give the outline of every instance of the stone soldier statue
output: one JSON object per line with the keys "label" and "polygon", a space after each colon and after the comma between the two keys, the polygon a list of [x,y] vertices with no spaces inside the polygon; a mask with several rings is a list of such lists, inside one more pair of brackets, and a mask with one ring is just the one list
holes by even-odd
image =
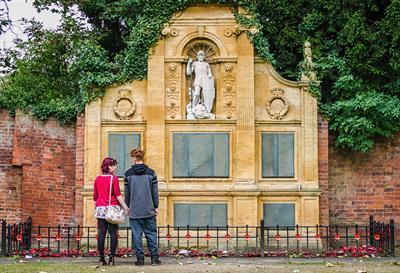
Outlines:
{"label": "stone soldier statue", "polygon": [[[191,78],[189,91],[190,95],[190,102],[187,107],[187,119],[214,119],[215,115],[211,113],[212,106],[215,96],[214,79],[210,67],[208,63],[204,61],[205,56],[204,51],[200,50],[197,54],[197,61],[193,62],[191,58],[189,58],[186,72]],[[193,72],[195,76],[193,81]]]}

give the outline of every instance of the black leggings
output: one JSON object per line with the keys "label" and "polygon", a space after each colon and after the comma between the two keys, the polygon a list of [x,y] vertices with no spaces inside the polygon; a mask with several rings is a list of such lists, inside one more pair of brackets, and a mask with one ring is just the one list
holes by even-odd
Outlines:
{"label": "black leggings", "polygon": [[117,246],[117,233],[118,225],[107,222],[105,219],[97,219],[98,221],[98,227],[99,231],[98,238],[98,249],[100,257],[104,257],[104,250],[105,240],[107,231],[107,229],[110,235],[110,255],[113,256],[115,255]]}

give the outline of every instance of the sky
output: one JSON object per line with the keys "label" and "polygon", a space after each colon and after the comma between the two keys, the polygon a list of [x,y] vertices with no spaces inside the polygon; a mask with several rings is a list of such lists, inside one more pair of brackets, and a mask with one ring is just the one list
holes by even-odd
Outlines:
{"label": "sky", "polygon": [[58,26],[60,21],[60,15],[52,13],[49,11],[43,11],[39,13],[36,10],[32,5],[33,0],[12,0],[11,2],[7,2],[9,8],[11,20],[14,22],[13,32],[17,33],[15,34],[10,31],[0,36],[0,46],[1,48],[13,46],[13,40],[18,34],[19,38],[24,38],[22,32],[21,19],[25,18],[29,19],[34,18],[43,23],[45,28],[54,28]]}

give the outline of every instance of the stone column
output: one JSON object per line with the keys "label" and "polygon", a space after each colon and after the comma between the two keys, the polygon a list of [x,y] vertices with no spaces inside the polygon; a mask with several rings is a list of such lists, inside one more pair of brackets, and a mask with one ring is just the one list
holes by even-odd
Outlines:
{"label": "stone column", "polygon": [[82,191],[83,207],[83,225],[89,226],[97,224],[94,216],[93,191],[93,182],[100,171],[99,169],[101,165],[101,108],[101,99],[99,99],[86,106],[85,111],[85,119],[84,126],[85,130],[84,149],[84,186]]}
{"label": "stone column", "polygon": [[147,100],[147,128],[145,136],[146,160],[149,166],[154,169],[158,177],[159,181],[165,181],[165,99],[164,68],[164,40],[160,40],[151,55],[148,62],[148,77]]}
{"label": "stone column", "polygon": [[254,50],[245,32],[238,36],[237,82],[236,108],[237,118],[237,132],[236,159],[240,158],[240,162],[236,166],[236,182],[246,182],[255,183],[255,130],[254,119],[255,105],[254,100],[255,96],[254,83]]}
{"label": "stone column", "polygon": [[101,165],[101,99],[99,99],[86,106],[85,111],[85,134],[86,138],[84,142],[84,149],[85,153],[84,160],[84,168],[85,174],[84,178],[85,182],[85,188],[91,187],[94,180],[99,173],[99,169]]}
{"label": "stone column", "polygon": [[[253,194],[256,188],[255,179],[255,130],[254,117],[255,105],[254,100],[255,96],[254,73],[254,50],[245,32],[238,37],[237,81],[236,104],[237,125],[236,144],[236,160],[235,190],[239,191],[234,198],[235,210],[234,225],[241,225],[248,224],[257,225],[257,196]],[[251,190],[251,196],[249,196]]]}
{"label": "stone column", "polygon": [[300,163],[302,167],[299,174],[300,181],[315,183],[318,188],[318,130],[317,103],[316,98],[309,94],[305,88],[301,88],[301,92],[302,118],[302,137],[300,141],[302,142],[302,153],[300,157]]}

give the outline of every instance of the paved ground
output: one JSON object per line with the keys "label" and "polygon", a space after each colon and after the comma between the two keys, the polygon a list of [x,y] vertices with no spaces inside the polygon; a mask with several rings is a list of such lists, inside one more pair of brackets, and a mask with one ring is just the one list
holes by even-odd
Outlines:
{"label": "paved ground", "polygon": [[263,272],[274,273],[309,273],[336,272],[345,273],[349,272],[356,273],[366,272],[393,273],[400,272],[400,258],[334,258],[325,259],[321,258],[301,259],[275,258],[233,258],[211,259],[163,257],[163,264],[159,266],[155,267],[148,265],[141,267],[131,266],[132,258],[117,258],[115,267],[105,266],[97,266],[97,258],[54,258],[21,260],[19,259],[6,258],[0,259],[0,272],[9,273],[15,273],[19,272],[28,273],[44,273],[69,272],[73,273],[94,272],[107,272],[124,273],[128,272],[139,273],[184,273],[188,272],[192,273],[196,272],[217,273],[234,273],[238,272],[259,273]]}

